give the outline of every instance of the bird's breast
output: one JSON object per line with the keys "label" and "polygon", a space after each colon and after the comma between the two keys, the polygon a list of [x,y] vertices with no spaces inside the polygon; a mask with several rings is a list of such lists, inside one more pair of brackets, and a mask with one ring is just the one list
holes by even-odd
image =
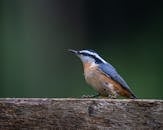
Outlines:
{"label": "bird's breast", "polygon": [[119,95],[127,97],[129,97],[129,91],[125,90],[119,83],[115,81],[108,75],[101,71],[98,67],[98,65],[86,64],[84,66],[84,71],[85,79],[87,82],[89,84],[98,92],[102,95],[104,96],[113,95],[116,97]]}
{"label": "bird's breast", "polygon": [[114,83],[110,82],[108,79],[108,77],[101,72],[100,71],[98,68],[98,66],[94,66],[90,64],[88,64],[84,66],[84,71],[85,79],[87,82],[89,84],[97,91],[102,95],[105,96],[112,95],[112,94],[116,95],[116,91],[114,89]]}

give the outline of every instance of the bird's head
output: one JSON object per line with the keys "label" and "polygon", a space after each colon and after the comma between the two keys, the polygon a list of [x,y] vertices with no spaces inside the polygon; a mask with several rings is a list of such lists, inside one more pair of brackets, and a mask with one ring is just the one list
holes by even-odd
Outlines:
{"label": "bird's head", "polygon": [[94,64],[106,63],[106,61],[99,56],[94,50],[89,50],[91,49],[87,50],[82,50],[78,51],[70,49],[67,51],[69,51],[76,55],[80,58],[83,63],[96,63]]}

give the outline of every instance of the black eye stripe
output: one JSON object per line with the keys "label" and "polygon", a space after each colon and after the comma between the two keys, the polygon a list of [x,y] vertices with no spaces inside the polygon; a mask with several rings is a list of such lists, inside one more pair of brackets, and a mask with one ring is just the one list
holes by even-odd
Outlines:
{"label": "black eye stripe", "polygon": [[103,63],[103,61],[98,58],[94,55],[89,54],[84,52],[80,52],[81,56],[82,55],[91,57],[96,60],[94,61],[97,63]]}
{"label": "black eye stripe", "polygon": [[82,52],[79,54],[86,56],[94,57],[96,56],[83,52]]}

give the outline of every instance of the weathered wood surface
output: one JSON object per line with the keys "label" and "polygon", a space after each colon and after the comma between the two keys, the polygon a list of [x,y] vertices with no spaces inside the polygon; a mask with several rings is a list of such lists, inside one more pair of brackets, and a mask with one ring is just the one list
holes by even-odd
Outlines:
{"label": "weathered wood surface", "polygon": [[104,99],[77,99],[65,98],[61,99],[43,98],[10,98],[4,99],[0,98],[0,130],[16,130],[43,129],[47,130],[48,129],[52,130],[53,129],[68,129],[72,130],[79,129],[85,130],[84,129],[94,130],[99,129],[163,129],[163,100],[140,100]]}

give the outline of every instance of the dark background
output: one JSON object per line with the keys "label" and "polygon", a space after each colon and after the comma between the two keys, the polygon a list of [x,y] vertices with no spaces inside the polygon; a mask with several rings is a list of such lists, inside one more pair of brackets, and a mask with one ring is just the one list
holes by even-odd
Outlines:
{"label": "dark background", "polygon": [[85,83],[83,75],[83,70],[82,65],[78,58],[67,52],[68,48],[77,49],[94,49],[106,60],[116,67],[118,71],[127,82],[134,92],[139,98],[150,98],[163,99],[163,87],[162,83],[163,79],[163,37],[163,5],[161,1],[150,1],[136,0],[138,1],[118,0],[111,1],[81,0],[0,0],[0,33],[1,31],[0,43],[0,97],[79,97],[84,94],[87,95],[96,93],[90,86]]}

